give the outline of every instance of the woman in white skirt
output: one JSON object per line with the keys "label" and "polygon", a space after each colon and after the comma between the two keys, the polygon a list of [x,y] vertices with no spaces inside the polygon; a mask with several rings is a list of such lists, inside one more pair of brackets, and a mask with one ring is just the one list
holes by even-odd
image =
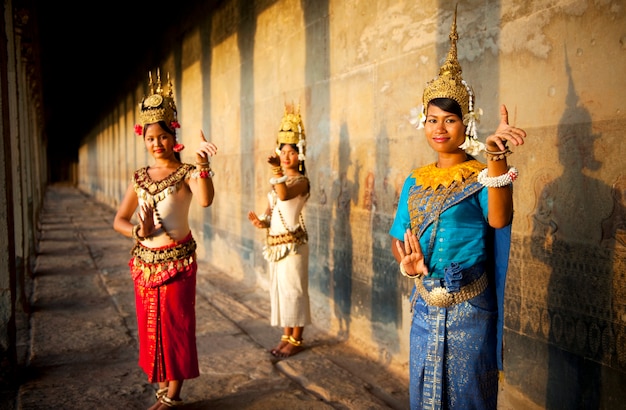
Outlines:
{"label": "woman in white skirt", "polygon": [[275,357],[284,358],[294,355],[303,349],[303,328],[311,322],[308,289],[308,237],[302,213],[310,194],[310,183],[306,176],[305,159],[305,134],[299,110],[295,111],[293,106],[286,105],[277,140],[276,155],[269,156],[267,161],[272,168],[273,176],[270,180],[273,189],[268,193],[269,203],[265,213],[259,216],[251,210],[247,217],[256,228],[267,229],[264,257],[269,263],[271,314],[271,325],[282,327],[283,331],[280,342],[270,351]]}

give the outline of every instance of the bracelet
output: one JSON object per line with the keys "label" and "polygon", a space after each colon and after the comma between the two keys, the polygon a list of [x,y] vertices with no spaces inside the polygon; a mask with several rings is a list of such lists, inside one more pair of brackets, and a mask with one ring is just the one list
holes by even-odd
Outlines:
{"label": "bracelet", "polygon": [[404,264],[400,263],[400,271],[403,276],[410,278],[418,278],[422,276],[422,274],[419,274],[411,275],[407,273],[404,267]]}
{"label": "bracelet", "polygon": [[509,166],[506,173],[496,177],[491,177],[487,176],[487,168],[483,169],[478,175],[477,179],[479,183],[486,187],[491,188],[498,188],[506,186],[512,184],[517,178],[519,174],[517,169],[515,167]]}
{"label": "bracelet", "polygon": [[207,178],[213,178],[215,174],[211,169],[210,167],[201,167],[191,173],[191,177],[194,178],[206,179]]}
{"label": "bracelet", "polygon": [[487,159],[487,160],[496,161],[504,159],[511,154],[512,154],[512,152],[509,148],[505,148],[505,150],[503,151],[492,151],[484,150],[484,154]]}
{"label": "bracelet", "polygon": [[266,228],[270,226],[270,217],[266,214],[265,213],[259,216],[258,217],[258,218]]}
{"label": "bracelet", "polygon": [[195,164],[201,167],[206,167],[210,165],[210,162],[208,161],[206,162],[195,162]]}
{"label": "bracelet", "polygon": [[269,182],[270,182],[271,185],[274,185],[286,182],[288,178],[285,174],[284,176],[283,176],[279,178],[270,178]]}
{"label": "bracelet", "polygon": [[140,224],[138,224],[134,226],[132,230],[132,237],[138,242],[146,240],[149,237],[145,237],[139,236],[139,234],[138,233],[141,228]]}
{"label": "bracelet", "polygon": [[281,166],[272,166],[272,172],[274,175],[278,175],[283,173],[283,170]]}

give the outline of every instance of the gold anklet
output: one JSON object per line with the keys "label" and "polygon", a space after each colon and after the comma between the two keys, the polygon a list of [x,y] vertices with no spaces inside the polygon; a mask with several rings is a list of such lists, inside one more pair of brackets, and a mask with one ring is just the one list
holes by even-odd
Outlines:
{"label": "gold anklet", "polygon": [[302,339],[298,340],[296,340],[293,336],[289,336],[288,338],[288,342],[293,345],[296,346],[302,346],[303,342],[303,340]]}

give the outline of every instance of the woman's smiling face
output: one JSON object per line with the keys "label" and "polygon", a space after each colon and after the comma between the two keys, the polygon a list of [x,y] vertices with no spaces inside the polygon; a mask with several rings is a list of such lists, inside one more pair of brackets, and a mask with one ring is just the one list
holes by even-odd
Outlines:
{"label": "woman's smiling face", "polygon": [[465,126],[461,118],[456,114],[444,110],[432,104],[429,104],[424,125],[425,135],[430,146],[436,151],[450,153],[460,150],[460,146],[465,142]]}
{"label": "woman's smiling face", "polygon": [[162,126],[158,123],[146,125],[144,138],[144,142],[147,149],[155,158],[160,157],[167,157],[173,153],[173,148],[176,142],[173,135],[161,127]]}
{"label": "woman's smiling face", "polygon": [[284,144],[280,150],[280,157],[282,166],[286,168],[297,168],[299,163],[298,155],[299,155],[297,150],[293,148],[293,146],[289,144]]}

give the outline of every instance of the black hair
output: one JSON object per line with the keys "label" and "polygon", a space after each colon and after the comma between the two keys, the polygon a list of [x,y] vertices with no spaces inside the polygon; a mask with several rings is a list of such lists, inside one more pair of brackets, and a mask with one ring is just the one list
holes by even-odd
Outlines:
{"label": "black hair", "polygon": [[[299,163],[298,170],[300,174],[305,175],[306,175],[306,169],[305,162],[304,160]],[[285,145],[290,145],[296,152],[300,153],[299,146],[298,148],[297,144],[292,144],[282,143],[278,146],[280,151]]]}
{"label": "black hair", "polygon": [[[448,98],[434,98],[427,104],[433,105],[447,112],[455,114],[463,121],[463,116],[461,108],[458,102],[452,99]],[[475,159],[472,155],[467,154],[468,159]]]}
{"label": "black hair", "polygon": [[463,121],[463,116],[461,108],[458,102],[452,99],[448,98],[434,98],[427,104],[433,105],[447,112],[450,112],[457,115]]}

